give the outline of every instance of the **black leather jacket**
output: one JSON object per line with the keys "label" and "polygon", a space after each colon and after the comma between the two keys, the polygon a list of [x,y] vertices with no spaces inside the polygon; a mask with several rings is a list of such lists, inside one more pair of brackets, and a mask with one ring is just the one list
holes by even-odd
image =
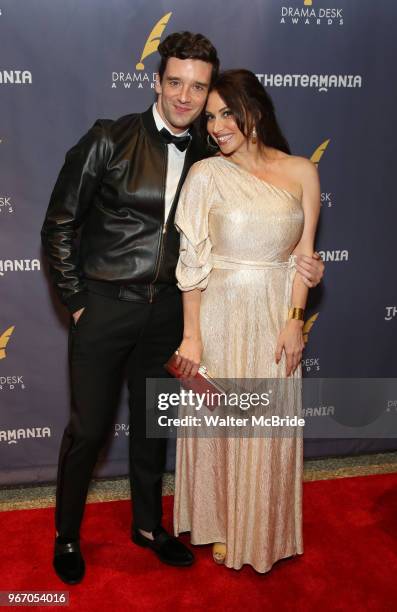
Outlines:
{"label": "black leather jacket", "polygon": [[116,121],[99,120],[68,153],[54,188],[42,230],[42,241],[50,266],[50,272],[62,300],[72,313],[85,306],[87,286],[92,281],[109,283],[128,289],[128,299],[153,302],[165,286],[176,285],[175,269],[179,253],[179,235],[174,225],[175,210],[182,184],[192,164],[208,155],[206,147],[194,129],[186,154],[183,171],[166,224],[164,224],[164,206],[167,164],[167,145],[161,140],[150,107],[145,113],[124,116]]}

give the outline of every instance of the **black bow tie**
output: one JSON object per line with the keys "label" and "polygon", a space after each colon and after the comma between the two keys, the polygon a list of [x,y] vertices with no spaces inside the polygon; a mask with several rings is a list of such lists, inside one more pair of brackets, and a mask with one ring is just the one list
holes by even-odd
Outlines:
{"label": "black bow tie", "polygon": [[161,134],[163,141],[167,144],[173,144],[181,151],[185,151],[188,146],[191,139],[191,136],[188,134],[184,136],[176,136],[170,133],[166,128],[162,128],[159,133]]}

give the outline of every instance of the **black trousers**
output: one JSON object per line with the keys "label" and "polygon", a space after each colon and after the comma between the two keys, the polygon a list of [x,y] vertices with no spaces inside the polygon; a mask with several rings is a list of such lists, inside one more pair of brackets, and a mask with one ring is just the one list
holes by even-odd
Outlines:
{"label": "black trousers", "polygon": [[88,488],[99,453],[105,442],[113,423],[122,379],[126,373],[130,396],[130,477],[133,506],[133,520],[135,527],[151,532],[162,520],[162,475],[165,466],[166,452],[166,440],[146,438],[146,409],[145,402],[146,378],[162,378],[166,375],[163,365],[180,344],[183,330],[183,312],[180,292],[176,291],[151,303],[127,301],[90,292],[87,305],[77,324],[71,324],[69,353],[72,397],[72,409],[70,421],[65,429],[61,445],[58,468],[56,504],[56,529],[63,538],[78,539]]}

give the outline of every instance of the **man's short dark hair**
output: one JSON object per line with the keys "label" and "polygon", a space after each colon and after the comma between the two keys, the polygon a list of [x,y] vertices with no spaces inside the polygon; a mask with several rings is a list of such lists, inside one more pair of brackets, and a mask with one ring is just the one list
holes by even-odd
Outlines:
{"label": "man's short dark hair", "polygon": [[219,71],[219,61],[216,48],[212,44],[206,37],[201,34],[185,31],[170,34],[159,44],[158,51],[161,57],[161,60],[158,72],[161,81],[166,68],[167,62],[170,57],[175,57],[179,59],[197,59],[212,64],[211,84],[217,76]]}

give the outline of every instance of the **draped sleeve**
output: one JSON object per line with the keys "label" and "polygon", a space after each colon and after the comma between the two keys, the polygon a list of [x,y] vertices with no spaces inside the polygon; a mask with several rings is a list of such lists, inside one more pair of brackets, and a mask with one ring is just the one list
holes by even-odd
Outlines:
{"label": "draped sleeve", "polygon": [[209,216],[212,187],[211,175],[207,159],[193,165],[189,172],[181,192],[175,218],[175,224],[180,234],[180,250],[178,263],[176,269],[177,286],[183,291],[189,291],[197,288],[202,290],[206,288],[212,267],[211,254],[212,245],[209,236]]}

